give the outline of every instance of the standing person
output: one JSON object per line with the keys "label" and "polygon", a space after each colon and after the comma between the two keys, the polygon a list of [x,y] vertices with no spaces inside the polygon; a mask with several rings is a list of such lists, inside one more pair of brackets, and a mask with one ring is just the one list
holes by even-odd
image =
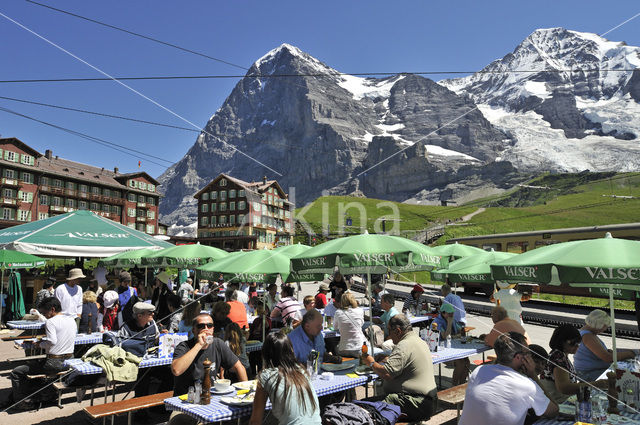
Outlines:
{"label": "standing person", "polygon": [[76,319],[76,323],[79,323],[79,318],[82,312],[82,289],[79,284],[86,277],[80,268],[72,268],[69,272],[67,282],[57,287],[55,291],[55,297],[59,300],[62,307],[61,313],[68,315]]}
{"label": "standing person", "polygon": [[532,408],[536,415],[552,418],[558,414],[558,406],[546,396],[543,390],[535,381],[537,379],[536,366],[523,335],[513,332],[506,335],[502,335],[495,340],[494,347],[497,357],[497,364],[486,364],[475,369],[470,377],[466,393],[464,406],[459,425],[493,425],[497,424],[514,425],[524,424],[528,409]]}
{"label": "standing person", "polygon": [[437,389],[434,376],[432,360],[428,345],[413,330],[410,322],[403,314],[396,314],[389,322],[389,331],[394,344],[393,350],[384,363],[377,363],[372,356],[368,354],[362,357],[362,361],[374,371],[383,381],[384,396],[378,398],[387,403],[399,406],[402,412],[407,415],[406,421],[413,422],[427,420],[435,413],[437,400]]}
{"label": "standing person", "polygon": [[193,282],[190,277],[185,279],[187,280],[179,286],[178,295],[181,299],[182,304],[185,305],[194,298],[196,292],[193,286]]}
{"label": "standing person", "polygon": [[454,308],[454,320],[463,327],[465,327],[467,323],[465,310],[463,301],[460,297],[452,292],[451,287],[447,284],[443,284],[441,288],[441,292],[444,298],[443,303],[451,304]]}
{"label": "standing person", "polygon": [[[452,305],[448,303],[441,305],[439,316],[434,319],[434,323],[438,324],[438,329],[440,333],[440,341],[444,341],[450,336],[452,337],[460,334],[463,328],[459,323],[455,322],[454,317],[454,309]],[[454,368],[452,379],[453,386],[459,385],[465,382],[469,373],[470,363],[469,358],[466,358],[453,360]]]}
{"label": "standing person", "polygon": [[[194,385],[198,381],[202,382],[204,378],[204,367],[203,362],[207,359],[212,362],[211,369],[212,376],[219,376],[221,369],[234,372],[240,381],[247,381],[246,372],[238,358],[221,339],[213,337],[213,321],[210,315],[201,312],[193,321],[192,330],[194,337],[177,345],[175,349],[171,366],[171,371],[174,376],[174,396],[187,394],[189,387]],[[168,425],[187,424],[198,424],[197,420],[179,411],[173,411],[170,417]]]}
{"label": "standing person", "polygon": [[102,327],[101,331],[119,330],[119,325],[117,316],[119,305],[118,303],[119,297],[116,291],[108,290],[102,296],[103,303],[100,307],[100,314],[102,318],[99,322]]}
{"label": "standing person", "polygon": [[164,271],[156,275],[153,293],[152,296],[152,303],[156,308],[156,317],[158,318],[158,322],[162,322],[170,313],[168,305],[168,297],[171,291],[168,286],[167,286],[170,278],[168,274]]}
{"label": "standing person", "polygon": [[280,301],[280,297],[277,292],[277,286],[275,283],[271,283],[267,289],[267,293],[265,296],[265,301],[268,313],[270,313],[278,302]]}
{"label": "standing person", "polygon": [[177,332],[184,333],[184,332],[188,333],[188,337],[192,338],[193,336],[191,332],[192,330],[193,321],[201,312],[200,305],[196,302],[192,302],[184,307],[182,313],[181,319],[179,323]]}
{"label": "standing person", "polygon": [[249,330],[249,340],[263,341],[263,319],[264,317],[264,333],[267,334],[271,331],[271,321],[270,317],[266,316],[264,307],[262,303],[259,303],[256,307],[256,316],[253,321],[250,325]]}
{"label": "standing person", "polygon": [[310,382],[306,370],[297,362],[291,342],[282,332],[267,335],[262,351],[262,356],[265,367],[258,377],[258,382],[249,425],[262,425],[267,398],[272,402],[272,412],[279,424],[298,424],[321,425],[319,402],[317,396]]}
{"label": "standing person", "polygon": [[244,292],[240,290],[240,286],[238,282],[229,282],[227,286],[227,290],[232,289],[236,291],[238,291],[237,292],[236,296],[237,300],[246,305],[249,301],[249,296]]}
{"label": "standing person", "polygon": [[[591,381],[595,380],[606,370],[607,370],[613,361],[613,355],[612,351],[608,349],[598,335],[610,327],[611,320],[608,314],[602,310],[597,309],[590,312],[585,319],[585,324],[579,331],[581,338],[581,342],[576,353],[574,355],[574,365],[578,376],[585,381]],[[639,350],[617,349],[617,361],[634,358]]]}
{"label": "standing person", "polygon": [[329,291],[329,287],[326,283],[322,282],[323,283],[320,283],[318,292],[315,296],[315,304],[316,308],[321,309],[325,308],[328,303],[327,298],[326,296]]}
{"label": "standing person", "polygon": [[403,304],[402,311],[403,314],[411,313],[417,315],[419,308],[420,297],[424,292],[424,288],[419,284],[415,284],[410,293],[406,297]]}
{"label": "standing person", "polygon": [[92,291],[85,291],[83,294],[83,306],[78,329],[79,333],[90,333],[99,331],[98,322],[98,312],[97,295]]}
{"label": "standing person", "polygon": [[519,294],[515,289],[515,284],[509,284],[508,282],[498,281],[497,284],[500,289],[493,294],[490,300],[500,306],[504,307],[507,311],[510,318],[517,321],[522,325],[522,307],[520,302],[529,300],[531,296]]}
{"label": "standing person", "polygon": [[[168,305],[171,315],[167,326],[168,332],[173,333],[178,332],[180,323],[182,319],[183,314],[183,310],[180,310],[181,306],[181,299],[178,295],[170,294],[168,298]],[[199,302],[192,302],[198,307],[199,307]]]}
{"label": "standing person", "polygon": [[301,307],[299,302],[294,297],[294,288],[288,285],[282,285],[281,292],[282,298],[272,310],[270,316],[272,319],[276,318],[280,318],[284,324],[291,323],[292,326],[296,326],[302,319],[300,312]]}
{"label": "standing person", "polygon": [[[63,364],[64,360],[73,356],[76,333],[76,323],[73,317],[62,313],[62,307],[60,301],[55,297],[47,297],[38,307],[38,311],[46,318],[45,329],[47,339],[37,343],[36,346],[42,348],[46,351],[46,358],[42,361],[31,362],[17,367],[11,372],[10,377],[12,384],[11,404],[15,401],[19,401],[36,389],[31,387],[26,375],[45,373],[52,374],[67,369]],[[24,402],[16,407],[21,410],[28,410],[34,407],[33,402]]]}
{"label": "standing person", "polygon": [[55,281],[48,279],[43,283],[43,289],[37,292],[35,302],[34,304],[36,307],[46,298],[55,296],[55,292],[54,287]]}
{"label": "standing person", "polygon": [[131,286],[132,280],[131,274],[126,271],[121,271],[119,274],[119,285],[117,289],[119,300],[118,325],[120,328],[126,323],[132,320],[134,316],[133,307],[139,300],[137,290]]}
{"label": "standing person", "polygon": [[334,275],[329,285],[329,289],[331,292],[331,298],[335,299],[338,295],[343,293],[347,291],[348,287],[343,275],[338,271]]}
{"label": "standing person", "polygon": [[333,326],[340,334],[340,339],[337,348],[337,354],[341,356],[352,357],[357,357],[361,354],[362,345],[367,341],[362,331],[362,327],[364,323],[364,310],[358,306],[353,293],[347,292],[341,296],[341,308],[334,313]]}

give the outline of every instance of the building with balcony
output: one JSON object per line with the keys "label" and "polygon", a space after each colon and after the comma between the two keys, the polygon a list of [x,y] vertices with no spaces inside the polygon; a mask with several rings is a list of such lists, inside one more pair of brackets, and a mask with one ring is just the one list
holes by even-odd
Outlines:
{"label": "building with balcony", "polygon": [[228,250],[272,248],[279,245],[291,244],[293,240],[292,225],[292,216],[293,206],[277,181],[264,179],[260,182],[248,182],[221,174],[193,196],[198,200],[198,216],[197,239],[200,243]]}
{"label": "building with balcony", "polygon": [[16,138],[0,138],[0,229],[28,222],[47,218],[54,215],[81,209],[89,210],[135,229],[151,234],[159,233],[158,218],[158,205],[160,196],[157,190],[158,182],[144,172],[121,174],[117,168],[109,170],[60,158],[47,149],[43,155]]}

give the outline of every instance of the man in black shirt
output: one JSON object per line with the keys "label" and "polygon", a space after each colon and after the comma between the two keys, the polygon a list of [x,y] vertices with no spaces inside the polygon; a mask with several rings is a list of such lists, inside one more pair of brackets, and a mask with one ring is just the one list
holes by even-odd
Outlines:
{"label": "man in black shirt", "polygon": [[[189,386],[193,386],[196,381],[204,381],[204,370],[203,361],[208,358],[212,362],[211,371],[217,376],[221,369],[234,371],[240,381],[247,381],[246,371],[239,359],[221,339],[213,337],[213,321],[210,315],[204,313],[199,315],[194,319],[192,332],[195,337],[180,343],[175,349],[171,369],[174,376],[174,396],[187,394]],[[207,337],[213,338],[212,342],[207,342]]]}

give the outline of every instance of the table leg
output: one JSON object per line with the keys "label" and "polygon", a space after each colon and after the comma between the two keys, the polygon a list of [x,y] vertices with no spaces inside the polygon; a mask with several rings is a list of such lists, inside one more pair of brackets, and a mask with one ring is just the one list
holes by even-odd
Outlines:
{"label": "table leg", "polygon": [[442,388],[442,375],[441,371],[442,363],[440,363],[438,364],[439,370],[439,387]]}

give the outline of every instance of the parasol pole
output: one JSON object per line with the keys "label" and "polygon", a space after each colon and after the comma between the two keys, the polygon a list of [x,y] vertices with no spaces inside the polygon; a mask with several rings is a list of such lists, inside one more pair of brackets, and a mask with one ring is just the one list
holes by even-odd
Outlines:
{"label": "parasol pole", "polygon": [[612,342],[612,346],[613,364],[614,370],[617,369],[617,356],[616,339],[615,316],[614,302],[613,293],[613,284],[608,284],[609,292],[609,298],[611,317],[611,326]]}
{"label": "parasol pole", "polygon": [[[371,280],[371,276],[370,271],[367,271],[367,283],[369,298],[369,302],[371,299],[372,293]],[[371,355],[373,356],[374,354],[374,332],[370,329],[369,334]],[[370,308],[370,315],[372,321],[372,311]]]}
{"label": "parasol pole", "polygon": [[[0,324],[3,324],[4,310],[6,310],[7,306],[7,304],[4,300],[3,296],[4,280],[4,264],[0,269]],[[3,301],[5,305],[4,309],[3,310],[2,305]]]}

